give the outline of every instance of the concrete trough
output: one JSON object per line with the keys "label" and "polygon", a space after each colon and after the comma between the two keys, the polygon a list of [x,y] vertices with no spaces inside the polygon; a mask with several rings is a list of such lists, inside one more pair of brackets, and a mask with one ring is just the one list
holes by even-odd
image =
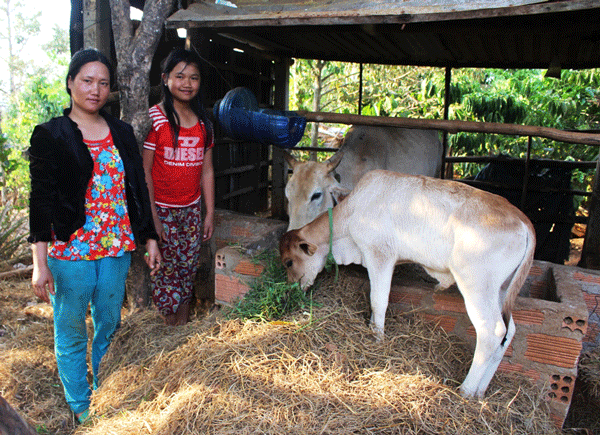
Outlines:
{"label": "concrete trough", "polygon": [[[528,277],[517,298],[513,313],[516,326],[516,334],[500,366],[499,371],[520,373],[534,380],[540,387],[548,402],[552,417],[557,427],[562,427],[571,403],[577,372],[578,361],[582,349],[600,345],[599,309],[600,301],[600,271],[565,266],[535,260]],[[221,225],[227,225],[228,229],[221,227],[218,237],[222,246],[216,251],[215,270],[215,302],[222,304],[232,304],[247,292],[253,279],[263,271],[264,266],[251,259],[259,250],[276,248],[280,237],[285,232],[286,224],[280,221],[229,214],[221,219]],[[457,335],[474,348],[475,342],[475,331],[468,318],[461,295],[455,287],[441,292],[433,292],[433,283],[418,279],[394,279],[390,295],[390,309],[414,312],[450,333]],[[224,244],[236,241],[235,246]]]}

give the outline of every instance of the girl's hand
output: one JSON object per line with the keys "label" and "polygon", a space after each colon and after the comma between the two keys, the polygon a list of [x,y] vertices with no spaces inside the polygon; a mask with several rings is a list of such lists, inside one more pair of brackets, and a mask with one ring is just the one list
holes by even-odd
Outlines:
{"label": "girl's hand", "polygon": [[208,240],[212,237],[214,230],[214,217],[207,214],[204,221],[203,226],[203,241],[207,241]]}
{"label": "girl's hand", "polygon": [[49,294],[55,295],[55,290],[53,276],[48,266],[46,265],[42,265],[40,266],[34,265],[33,273],[32,278],[32,285],[35,295],[47,303],[50,303]]}
{"label": "girl's hand", "polygon": [[158,244],[156,240],[152,239],[148,239],[146,246],[146,253],[144,258],[148,266],[151,270],[150,275],[154,275],[160,267],[162,259],[158,248]]}
{"label": "girl's hand", "polygon": [[167,235],[164,226],[158,217],[157,215],[154,219],[154,223],[155,229],[159,237],[159,241],[166,242],[167,240]]}

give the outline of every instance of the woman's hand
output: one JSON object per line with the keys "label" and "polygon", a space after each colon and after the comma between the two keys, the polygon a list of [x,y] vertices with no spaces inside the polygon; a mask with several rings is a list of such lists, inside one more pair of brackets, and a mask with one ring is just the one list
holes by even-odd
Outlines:
{"label": "woman's hand", "polygon": [[148,266],[151,270],[150,275],[154,275],[160,267],[162,259],[159,250],[157,241],[153,239],[148,239],[146,246],[146,253],[144,258]]}
{"label": "woman's hand", "polygon": [[35,295],[47,303],[50,303],[49,294],[55,295],[55,292],[53,276],[50,270],[47,265],[40,267],[34,266],[32,278],[32,284]]}
{"label": "woman's hand", "polygon": [[47,303],[50,303],[49,294],[54,295],[55,293],[54,281],[53,276],[47,264],[47,242],[39,242],[31,245],[33,257],[33,266],[32,285],[35,295]]}

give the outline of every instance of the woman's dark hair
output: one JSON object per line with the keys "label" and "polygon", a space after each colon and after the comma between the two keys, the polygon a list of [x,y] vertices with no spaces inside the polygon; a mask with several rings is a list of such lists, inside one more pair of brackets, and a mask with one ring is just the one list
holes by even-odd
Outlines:
{"label": "woman's dark hair", "polygon": [[[164,76],[168,76],[181,61],[187,65],[194,64],[200,72],[201,66],[200,58],[193,52],[180,48],[176,48],[170,52],[163,62],[161,71]],[[172,129],[173,135],[173,146],[176,150],[178,143],[178,139],[180,127],[180,121],[173,105],[173,97],[166,83],[161,78],[162,84],[162,99],[165,110],[165,114]],[[211,142],[213,133],[212,124],[207,115],[203,102],[203,86],[201,85],[198,94],[190,101],[190,106],[195,114],[204,124],[206,133],[204,148]]]}
{"label": "woman's dark hair", "polygon": [[68,94],[71,95],[71,92],[68,86],[68,82],[69,78],[74,79],[84,65],[91,62],[100,62],[106,66],[109,72],[110,82],[112,85],[114,82],[114,75],[112,66],[106,56],[96,49],[81,49],[74,54],[70,62],[68,72],[66,78],[66,89]]}

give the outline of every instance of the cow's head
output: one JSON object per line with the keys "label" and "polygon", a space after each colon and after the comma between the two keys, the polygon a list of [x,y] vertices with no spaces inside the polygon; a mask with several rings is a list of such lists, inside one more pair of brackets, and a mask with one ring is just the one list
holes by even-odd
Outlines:
{"label": "cow's head", "polygon": [[348,192],[342,188],[334,173],[343,156],[343,152],[339,151],[325,162],[298,162],[290,153],[285,153],[288,164],[293,169],[293,173],[286,185],[285,192],[288,203],[289,226],[288,230],[297,229],[312,221],[330,207],[334,207]]}
{"label": "cow's head", "polygon": [[281,259],[286,269],[288,282],[299,282],[302,289],[305,289],[311,286],[319,272],[324,268],[326,260],[326,249],[322,252],[317,245],[309,242],[301,236],[300,230],[292,230],[284,234],[280,240],[279,246]]}

